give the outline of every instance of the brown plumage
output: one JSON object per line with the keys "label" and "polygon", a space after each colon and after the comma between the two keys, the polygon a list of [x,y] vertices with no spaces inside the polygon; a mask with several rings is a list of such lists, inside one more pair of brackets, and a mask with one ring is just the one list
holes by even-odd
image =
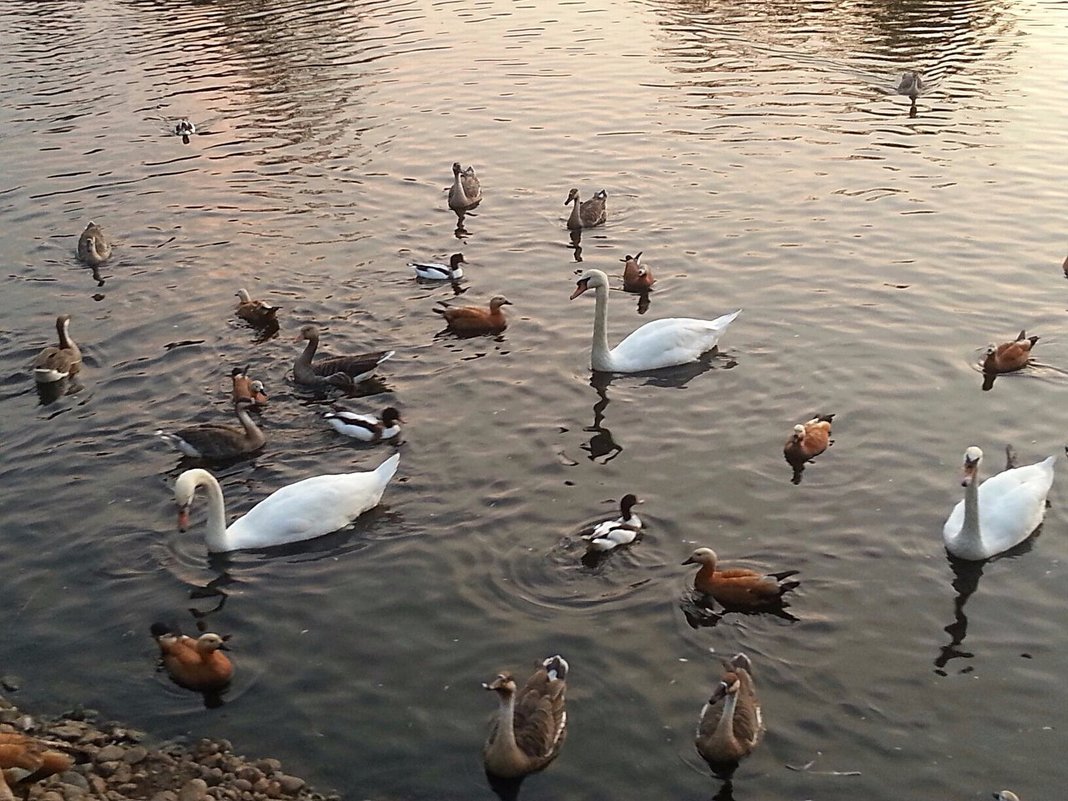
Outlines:
{"label": "brown plumage", "polygon": [[[74,761],[71,756],[58,750],[54,746],[62,747],[62,744],[44,741],[19,732],[1,731],[0,736],[0,801],[14,801],[15,797],[11,791],[8,781],[17,784],[29,783],[56,774],[62,773],[72,768]],[[11,771],[10,779],[5,776],[5,771]]]}
{"label": "brown plumage", "polygon": [[807,461],[824,452],[830,444],[831,424],[835,414],[829,414],[814,418],[803,424],[799,424],[794,427],[794,432],[784,445],[784,455],[787,461],[795,467],[802,465]]}
{"label": "brown plumage", "polygon": [[381,363],[393,356],[395,351],[384,351],[344,356],[328,357],[313,364],[312,360],[318,347],[320,334],[317,325],[307,324],[300,329],[297,341],[307,340],[308,344],[295,362],[293,370],[294,378],[298,383],[313,386],[328,386],[351,387],[355,384],[370,377]]}
{"label": "brown plumage", "polygon": [[239,300],[236,310],[237,316],[255,326],[262,326],[277,325],[276,317],[280,307],[270,305],[264,301],[252,299],[247,291],[242,288],[236,294]]}
{"label": "brown plumage", "polygon": [[80,235],[77,247],[77,255],[79,259],[94,268],[103,265],[112,254],[112,246],[107,240],[101,228],[91,220]]}
{"label": "brown plumage", "polygon": [[499,709],[492,722],[483,751],[486,772],[502,778],[518,778],[545,768],[558,754],[566,735],[566,721],[565,698],[568,663],[558,654],[544,660],[520,691],[511,673],[503,673],[482,687],[498,693]]}
{"label": "brown plumage", "polygon": [[649,291],[655,282],[652,271],[640,263],[642,252],[640,251],[634,256],[627,255],[623,260],[625,264],[623,275],[623,291],[640,293]]}
{"label": "brown plumage", "polygon": [[751,662],[745,654],[740,653],[724,664],[724,675],[702,710],[695,739],[697,750],[716,772],[729,777],[740,760],[749,755],[761,741],[764,730],[761,708],[751,673]]}
{"label": "brown plumage", "polygon": [[783,593],[799,586],[799,582],[786,580],[800,571],[792,570],[775,573],[762,573],[746,568],[736,568],[725,570],[717,570],[718,557],[711,548],[703,547],[695,550],[682,564],[701,564],[700,568],[694,578],[694,587],[698,592],[712,597],[725,608],[744,611],[781,606]]}
{"label": "brown plumage", "polygon": [[506,329],[508,324],[501,307],[505,305],[512,305],[508,299],[499,295],[490,300],[488,309],[470,306],[439,308],[433,310],[444,316],[449,330],[460,335],[495,334],[501,333]]}
{"label": "brown plumage", "polygon": [[232,392],[234,404],[243,399],[251,401],[254,406],[261,407],[268,404],[268,396],[265,391],[263,383],[258,380],[250,380],[247,375],[248,366],[241,368],[233,368],[231,375],[232,381]]}
{"label": "brown plumage", "polygon": [[242,428],[212,424],[202,424],[181,429],[172,433],[160,430],[156,432],[159,437],[186,456],[197,459],[212,460],[227,460],[253,453],[263,447],[266,441],[265,436],[248,414],[254,402],[249,398],[243,398],[234,403],[235,411]]}
{"label": "brown plumage", "polygon": [[81,368],[81,355],[80,350],[69,334],[70,315],[61,315],[56,318],[56,327],[59,344],[45,347],[35,359],[32,366],[35,380],[39,383],[51,383],[75,375]]}
{"label": "brown plumage", "polygon": [[1005,373],[1020,370],[1028,364],[1032,349],[1040,338],[1036,336],[1026,337],[1026,330],[1022,330],[1015,341],[1001,344],[996,346],[992,344],[988,347],[984,358],[983,367],[984,373],[991,374]]}
{"label": "brown plumage", "polygon": [[159,647],[164,667],[175,683],[187,688],[203,692],[223,689],[229,682],[233,673],[233,665],[227,656],[221,652],[230,635],[223,636],[213,633],[206,633],[195,639],[173,630],[165,624],[155,622],[150,629]]}
{"label": "brown plumage", "polygon": [[606,206],[607,194],[604,189],[599,190],[593,197],[580,203],[578,188],[572,188],[564,205],[573,204],[567,223],[567,228],[573,231],[597,226],[606,222]]}
{"label": "brown plumage", "polygon": [[448,200],[449,207],[459,215],[478,206],[482,199],[480,182],[472,165],[462,170],[459,162],[454,162],[452,166],[454,181],[449,191]]}

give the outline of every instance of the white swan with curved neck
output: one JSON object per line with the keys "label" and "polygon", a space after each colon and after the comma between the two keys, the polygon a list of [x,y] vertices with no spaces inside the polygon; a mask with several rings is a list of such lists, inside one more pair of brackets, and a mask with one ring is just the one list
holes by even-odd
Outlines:
{"label": "white swan with curved neck", "polygon": [[596,371],[624,373],[640,372],[689,363],[697,360],[702,354],[713,349],[731,322],[740,314],[741,310],[710,320],[687,318],[668,318],[652,321],[636,329],[614,348],[609,349],[607,338],[607,300],[609,284],[606,274],[594,269],[583,272],[570,299],[575,298],[592,287],[596,292],[595,316],[591,355],[592,369]]}
{"label": "white swan with curved neck", "polygon": [[175,482],[175,499],[179,509],[179,528],[184,531],[188,523],[188,512],[197,486],[206,487],[208,499],[208,518],[205,539],[209,552],[224,552],[242,549],[263,548],[311,539],[344,528],[364,512],[376,506],[398,466],[400,455],[394,454],[373,471],[315,476],[280,488],[227,527],[225,505],[220,485],[211,473],[202,469],[186,470]]}
{"label": "white swan with curved neck", "polygon": [[1043,521],[1047,495],[1053,482],[1055,455],[1040,462],[1007,470],[990,477],[979,485],[978,470],[983,455],[980,448],[973,446],[965,451],[962,484],[965,488],[965,498],[955,506],[944,526],[943,535],[946,549],[956,557],[969,560],[984,560],[1010,549],[1027,539]]}

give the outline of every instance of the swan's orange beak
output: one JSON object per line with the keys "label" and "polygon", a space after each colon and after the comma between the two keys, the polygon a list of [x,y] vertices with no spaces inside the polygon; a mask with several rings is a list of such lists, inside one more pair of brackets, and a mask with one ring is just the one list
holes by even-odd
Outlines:
{"label": "swan's orange beak", "polygon": [[570,297],[571,301],[589,289],[588,282],[584,280],[580,280],[577,284],[576,288],[571,295]]}
{"label": "swan's orange beak", "polygon": [[189,523],[188,507],[181,507],[178,511],[178,525],[179,531],[184,533],[188,527]]}

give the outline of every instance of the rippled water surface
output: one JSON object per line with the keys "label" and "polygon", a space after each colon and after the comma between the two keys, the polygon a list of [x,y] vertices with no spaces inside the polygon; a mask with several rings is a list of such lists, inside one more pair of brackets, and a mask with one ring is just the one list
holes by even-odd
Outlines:
{"label": "rippled water surface", "polygon": [[[1067,784],[1064,594],[1068,573],[1068,467],[1062,462],[1041,536],[1009,556],[973,566],[950,563],[941,543],[942,522],[961,494],[957,471],[966,445],[987,449],[986,472],[1000,469],[1007,441],[1029,462],[1061,451],[1068,432],[1064,198],[1068,5],[1063,2],[507,2],[13,1],[0,8],[1,257],[0,378],[0,604],[5,609],[0,671],[22,677],[21,703],[44,712],[83,703],[163,737],[218,735],[354,799],[492,799],[479,754],[493,700],[479,685],[505,667],[525,674],[538,658],[559,651],[571,661],[568,740],[558,761],[522,786],[523,799],[967,799],[1012,786],[1023,799],[1057,798]],[[370,411],[396,403],[408,420],[398,476],[380,506],[349,530],[279,551],[205,554],[202,499],[188,533],[176,531],[171,485],[184,464],[152,432],[192,421],[227,422],[229,370],[244,363],[271,391],[264,453],[218,471],[232,515],[304,476],[372,467],[392,450],[344,442],[320,420],[327,403],[291,383],[296,330],[316,321],[331,352],[395,348],[375,393],[346,403]],[[643,316],[634,296],[611,292],[610,341],[649,319],[743,311],[714,357],[689,369],[590,380],[591,298],[567,299],[582,266],[619,274],[621,256],[641,250],[659,280]],[[766,741],[724,788],[692,748],[695,720],[719,673],[715,655],[749,652],[769,724]],[[678,565],[697,545],[714,546],[725,561],[801,573],[787,617],[727,615],[715,625],[691,625],[690,568]],[[223,707],[211,709],[158,674],[148,625],[159,617],[230,633],[238,671]],[[405,262],[461,251],[469,261],[463,303],[508,295],[511,326],[499,338],[440,338],[436,301],[456,300],[452,287],[416,283]],[[67,312],[85,360],[79,391],[42,405],[27,365]],[[575,534],[630,490],[643,496],[644,539],[590,569]],[[1009,340],[1022,328],[1040,336],[1036,364],[984,391],[976,363],[987,342]],[[781,447],[796,421],[835,412],[834,445],[793,484]],[[562,204],[570,187],[608,190],[608,223],[571,241]],[[477,167],[486,199],[458,228],[445,194],[453,160]],[[240,286],[282,307],[280,333],[264,340],[232,315]],[[78,233],[92,218],[116,241],[113,258],[95,275],[73,258]],[[892,91],[904,69],[920,69],[928,85],[915,107]],[[199,125],[188,146],[168,131],[183,116]]]}

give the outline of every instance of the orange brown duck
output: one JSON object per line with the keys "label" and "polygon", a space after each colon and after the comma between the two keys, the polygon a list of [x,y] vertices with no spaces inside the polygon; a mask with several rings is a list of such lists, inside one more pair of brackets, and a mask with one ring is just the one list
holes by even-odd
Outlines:
{"label": "orange brown duck", "polygon": [[204,692],[222,690],[229,682],[233,673],[233,665],[227,656],[221,652],[230,635],[223,636],[213,633],[205,633],[196,638],[181,634],[165,624],[155,622],[150,629],[159,646],[164,666],[174,682],[188,689]]}
{"label": "orange brown duck", "polygon": [[231,375],[233,399],[235,404],[242,399],[246,399],[252,402],[254,406],[259,407],[267,406],[268,398],[262,381],[250,379],[247,374],[249,367],[241,368],[233,368]]}
{"label": "orange brown duck", "polygon": [[803,424],[799,424],[794,427],[794,432],[784,445],[784,455],[788,463],[797,467],[825,451],[830,443],[831,425],[835,414],[829,414],[816,417]]}
{"label": "orange brown duck", "polygon": [[61,745],[40,740],[20,732],[2,731],[0,735],[0,801],[13,801],[15,797],[10,788],[9,781],[15,784],[34,781],[70,770],[75,762],[71,756],[55,749],[52,745]]}
{"label": "orange brown duck", "polygon": [[983,363],[983,372],[989,374],[997,374],[1017,371],[1026,366],[1030,360],[1032,349],[1039,339],[1038,336],[1026,336],[1026,330],[1021,330],[1019,335],[1015,341],[1001,344],[996,346],[992,344],[987,348]]}
{"label": "orange brown duck", "polygon": [[624,291],[635,293],[649,292],[655,282],[652,271],[640,262],[643,251],[639,251],[635,256],[626,255],[624,259],[623,286]]}
{"label": "orange brown duck", "polygon": [[240,288],[236,294],[239,300],[236,310],[237,316],[255,326],[265,326],[277,325],[277,314],[279,307],[271,305],[262,300],[252,299],[247,290]]}
{"label": "orange brown duck", "polygon": [[786,580],[800,572],[791,570],[774,573],[762,573],[746,568],[735,568],[717,571],[718,557],[711,548],[702,547],[697,549],[682,564],[697,564],[702,565],[694,578],[694,588],[698,592],[711,597],[727,609],[744,611],[771,608],[781,605],[784,593],[799,586],[799,582]]}
{"label": "orange brown duck", "polygon": [[490,300],[488,309],[472,306],[435,308],[434,312],[444,315],[448,330],[460,335],[499,334],[507,328],[508,322],[501,308],[505,305],[512,305],[508,299],[498,294]]}

